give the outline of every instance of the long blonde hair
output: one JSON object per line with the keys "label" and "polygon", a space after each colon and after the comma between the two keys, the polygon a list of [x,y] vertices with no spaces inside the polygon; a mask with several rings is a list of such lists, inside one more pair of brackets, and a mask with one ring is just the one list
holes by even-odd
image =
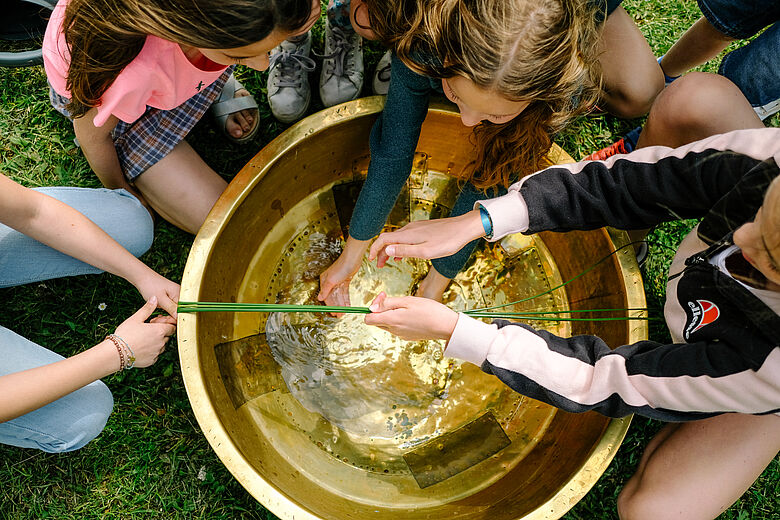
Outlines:
{"label": "long blonde hair", "polygon": [[473,131],[477,154],[472,165],[464,171],[463,178],[484,190],[499,185],[508,186],[516,179],[546,166],[545,157],[552,144],[552,137],[572,119],[592,108],[599,94],[601,81],[597,52],[600,31],[595,3],[583,0],[365,0],[372,28],[382,41],[392,49],[405,64],[418,73],[437,78],[465,77],[483,89],[495,92],[510,100],[531,102],[524,111],[509,122],[501,124],[482,122]]}

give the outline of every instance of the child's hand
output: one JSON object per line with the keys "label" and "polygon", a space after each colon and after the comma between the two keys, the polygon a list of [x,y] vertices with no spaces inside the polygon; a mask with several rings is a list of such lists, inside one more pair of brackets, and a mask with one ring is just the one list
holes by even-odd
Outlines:
{"label": "child's hand", "polygon": [[[350,306],[349,287],[351,280],[359,270],[363,257],[368,246],[369,241],[360,241],[349,237],[339,258],[327,269],[320,276],[320,291],[317,298],[327,305],[344,306]],[[338,313],[334,316],[341,317],[344,313]]]}
{"label": "child's hand", "polygon": [[399,258],[411,257],[415,258],[432,259],[448,256],[458,251],[472,240],[485,235],[478,209],[460,216],[447,218],[413,222],[394,232],[382,233],[372,245],[369,254],[369,260],[377,259],[377,265],[382,268],[390,257]]}
{"label": "child's hand", "polygon": [[153,270],[149,269],[142,278],[141,278],[134,284],[142,296],[148,301],[155,296],[159,307],[166,311],[175,319],[177,316],[177,303],[179,299],[180,288],[179,284],[171,281],[160,275]]}
{"label": "child's hand", "polygon": [[381,292],[374,300],[370,306],[372,313],[365,316],[365,324],[376,326],[406,340],[450,339],[458,320],[458,314],[443,304],[429,299],[410,296],[390,298],[386,297],[385,293]]}
{"label": "child's hand", "polygon": [[138,311],[122,323],[116,330],[115,335],[119,337],[129,345],[135,355],[135,367],[147,367],[155,363],[159,355],[163,352],[170,337],[176,330],[176,320],[169,316],[158,316],[147,322],[146,321],[158,306],[157,298],[153,295]]}
{"label": "child's hand", "polygon": [[[342,254],[333,264],[320,275],[320,292],[317,297],[319,301],[323,301],[326,305],[345,306],[350,306],[349,287],[352,278],[358,271],[360,267],[360,261],[354,262],[347,258]],[[343,317],[343,313],[338,313],[334,316]]]}

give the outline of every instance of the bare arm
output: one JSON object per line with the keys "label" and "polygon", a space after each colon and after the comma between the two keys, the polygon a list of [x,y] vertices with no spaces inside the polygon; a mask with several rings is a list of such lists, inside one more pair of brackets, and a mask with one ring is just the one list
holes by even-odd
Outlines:
{"label": "bare arm", "polygon": [[106,188],[113,189],[124,188],[135,196],[149,209],[148,205],[143,197],[135,187],[129,184],[123,174],[115,148],[110,134],[119,121],[115,116],[109,116],[105,124],[99,128],[94,125],[93,120],[97,113],[96,109],[92,108],[83,116],[73,120],[74,130],[79,143],[92,169]]}
{"label": "bare arm", "polygon": [[93,122],[94,118],[97,114],[97,110],[93,107],[83,116],[73,120],[74,130],[79,143],[91,167],[101,181],[104,186],[111,189],[126,188],[128,184],[124,177],[111,137],[111,133],[119,120],[114,116],[110,116],[104,125],[100,127],[96,127]]}
{"label": "bare arm", "polygon": [[[107,339],[91,348],[72,357],[53,363],[0,377],[0,422],[8,421],[44,406],[103,377],[120,370],[120,360],[118,352],[114,344]],[[130,345],[136,357],[135,367],[146,367],[154,363],[175,329],[175,320],[169,316],[155,318],[148,323],[145,321],[158,305],[154,296],[137,312],[117,328],[116,333]]]}
{"label": "bare arm", "polygon": [[161,276],[141,262],[90,220],[76,210],[49,196],[21,186],[0,174],[0,222],[59,251],[101,269],[124,278],[133,284],[146,299],[153,295],[157,296],[161,307],[175,317],[179,286]]}
{"label": "bare arm", "polygon": [[377,259],[377,266],[383,267],[389,258],[420,258],[431,259],[444,257],[453,254],[473,240],[485,236],[484,229],[479,210],[473,210],[460,216],[424,221],[415,221],[398,230],[391,232],[382,233],[371,246],[369,254],[369,260]]}
{"label": "bare arm", "polygon": [[0,401],[0,422],[5,422],[35,410],[120,369],[120,362],[117,351],[111,341],[105,340],[93,347],[70,358],[54,363],[0,377],[0,395],[7,396]]}

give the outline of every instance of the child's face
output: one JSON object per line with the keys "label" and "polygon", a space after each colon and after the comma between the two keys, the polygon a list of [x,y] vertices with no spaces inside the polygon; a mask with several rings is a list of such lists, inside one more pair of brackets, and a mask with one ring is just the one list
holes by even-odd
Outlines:
{"label": "child's face", "polygon": [[768,289],[780,292],[780,181],[777,180],[770,185],[762,206],[757,213],[753,222],[746,223],[735,231],[733,237],[734,243],[739,246],[745,259],[765,276],[770,283]]}
{"label": "child's face", "polygon": [[229,65],[240,64],[261,71],[266,70],[269,66],[269,55],[272,49],[288,38],[304,34],[314,25],[321,15],[321,8],[319,0],[313,0],[311,15],[303,27],[293,33],[275,29],[264,39],[249,45],[231,49],[198,49],[205,57],[214,62],[223,65]]}
{"label": "child's face", "polygon": [[507,123],[522,112],[528,105],[529,101],[516,101],[510,100],[495,92],[483,89],[470,80],[461,76],[455,76],[451,78],[442,79],[443,90],[447,98],[459,107],[462,123],[467,126],[474,126],[485,120],[496,124]]}

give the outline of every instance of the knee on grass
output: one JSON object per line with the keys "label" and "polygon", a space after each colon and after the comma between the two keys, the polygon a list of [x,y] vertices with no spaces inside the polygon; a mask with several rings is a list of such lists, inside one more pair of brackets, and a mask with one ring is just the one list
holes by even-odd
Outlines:
{"label": "knee on grass", "polygon": [[74,451],[80,449],[93,440],[102,432],[113,409],[113,397],[107,386],[99,380],[77,391],[79,395],[79,400],[83,405],[82,409],[73,411],[72,421],[64,431],[51,435],[49,440],[42,439],[37,442],[38,448],[49,453],[61,453]]}
{"label": "knee on grass", "polygon": [[655,514],[652,507],[646,506],[636,490],[636,486],[632,487],[626,486],[621,492],[618,497],[617,504],[618,515],[621,520],[636,520],[645,518],[649,518],[649,514]]}
{"label": "knee on grass", "polygon": [[120,193],[115,192],[117,197],[114,203],[114,208],[117,213],[117,220],[123,225],[113,227],[108,233],[134,256],[139,257],[150,249],[154,238],[154,227],[153,220],[148,210],[142,206],[134,196],[126,192]]}
{"label": "knee on grass", "polygon": [[663,480],[658,479],[663,477],[657,473],[649,475],[641,471],[632,477],[618,496],[617,505],[618,516],[622,520],[655,520],[671,518],[684,518],[688,520],[712,520],[717,514],[713,515],[712,505],[705,502],[697,503],[696,498],[690,495],[676,495]]}
{"label": "knee on grass", "polygon": [[699,72],[691,72],[673,83],[659,96],[649,116],[648,125],[655,125],[667,131],[677,131],[689,133],[718,133],[740,123],[729,123],[741,119],[753,119],[753,110],[736,85],[722,76]]}

